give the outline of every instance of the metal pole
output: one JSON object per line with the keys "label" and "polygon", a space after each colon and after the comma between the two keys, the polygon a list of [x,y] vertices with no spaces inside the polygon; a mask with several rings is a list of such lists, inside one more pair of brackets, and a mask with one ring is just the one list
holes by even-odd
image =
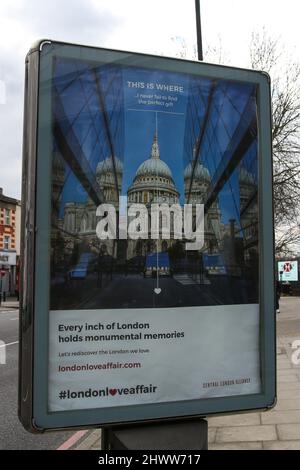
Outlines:
{"label": "metal pole", "polygon": [[197,47],[198,59],[199,61],[203,61],[203,55],[202,40],[201,21],[200,2],[200,0],[195,0],[196,20],[197,40]]}

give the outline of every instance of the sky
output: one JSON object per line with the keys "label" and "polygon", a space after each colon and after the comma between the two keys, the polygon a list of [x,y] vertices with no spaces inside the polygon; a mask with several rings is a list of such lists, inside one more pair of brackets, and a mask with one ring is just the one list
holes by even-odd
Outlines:
{"label": "sky", "polygon": [[[125,105],[125,143],[124,166],[123,191],[127,194],[128,187],[132,184],[135,174],[141,163],[150,157],[154,134],[157,130],[160,157],[170,168],[176,188],[180,194],[180,202],[184,204],[184,190],[183,179],[184,163],[182,158],[183,152],[183,140],[185,128],[185,120],[188,84],[188,77],[179,74],[154,71],[150,74],[148,70],[130,69],[125,69],[123,73],[123,79],[125,83],[136,81],[158,85],[165,84],[175,84],[182,87],[183,93],[173,92],[157,92],[156,96],[167,96],[176,99],[171,108],[155,104],[151,105],[139,103],[139,96],[151,95],[152,91],[137,90],[127,86],[124,91]],[[165,103],[163,99],[158,99],[158,103]],[[141,112],[143,121],[141,126]]]}
{"label": "sky", "polygon": [[[29,48],[37,39],[46,38],[96,46],[172,56],[178,55],[182,49],[182,43],[186,44],[187,58],[192,58],[196,37],[194,6],[194,0],[152,0],[148,2],[140,0],[1,0],[0,5],[0,185],[7,196],[20,198],[21,186],[24,76],[24,60]],[[249,65],[249,45],[252,31],[261,31],[264,26],[266,31],[275,38],[280,38],[287,51],[296,61],[300,62],[300,43],[298,26],[300,9],[300,2],[296,0],[253,0],[249,2],[238,0],[201,0],[201,13],[204,51],[209,47],[218,47],[222,44],[223,56],[230,65],[246,67]]]}

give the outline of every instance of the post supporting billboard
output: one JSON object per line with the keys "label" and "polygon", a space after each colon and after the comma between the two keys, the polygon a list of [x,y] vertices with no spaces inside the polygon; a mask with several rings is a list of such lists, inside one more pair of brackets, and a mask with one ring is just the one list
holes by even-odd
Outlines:
{"label": "post supporting billboard", "polygon": [[196,450],[208,450],[208,424],[206,420],[202,419],[196,420],[184,420],[172,422],[163,422],[126,427],[106,428],[102,429],[101,436],[101,450],[181,450],[189,449]]}
{"label": "post supporting billboard", "polygon": [[203,53],[202,38],[201,19],[201,13],[200,0],[195,0],[196,20],[197,41],[197,48],[198,60],[201,61],[203,60]]}

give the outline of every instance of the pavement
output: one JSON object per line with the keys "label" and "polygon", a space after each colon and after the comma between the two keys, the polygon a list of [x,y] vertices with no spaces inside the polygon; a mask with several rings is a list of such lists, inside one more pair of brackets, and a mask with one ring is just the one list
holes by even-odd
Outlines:
{"label": "pavement", "polygon": [[3,300],[2,300],[0,308],[0,311],[4,311],[10,309],[19,309],[19,303],[16,298],[12,297],[14,298],[9,297],[4,303]]}
{"label": "pavement", "polygon": [[[276,406],[272,410],[265,412],[256,412],[212,417],[208,418],[209,436],[209,450],[218,450],[300,450],[300,365],[293,365],[291,358],[293,352],[292,345],[295,340],[300,340],[300,297],[282,297],[280,303],[280,312],[277,316],[277,388],[278,394]],[[75,448],[79,450],[100,450],[101,430],[98,429],[90,432]]]}

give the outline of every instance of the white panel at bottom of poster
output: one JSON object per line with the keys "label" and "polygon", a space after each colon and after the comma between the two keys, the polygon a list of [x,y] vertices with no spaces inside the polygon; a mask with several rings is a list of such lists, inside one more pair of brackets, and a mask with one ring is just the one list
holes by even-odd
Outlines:
{"label": "white panel at bottom of poster", "polygon": [[259,350],[259,306],[256,304],[158,309],[50,311],[49,389],[49,411],[55,411],[97,408],[177,401],[258,393],[261,391]]}

